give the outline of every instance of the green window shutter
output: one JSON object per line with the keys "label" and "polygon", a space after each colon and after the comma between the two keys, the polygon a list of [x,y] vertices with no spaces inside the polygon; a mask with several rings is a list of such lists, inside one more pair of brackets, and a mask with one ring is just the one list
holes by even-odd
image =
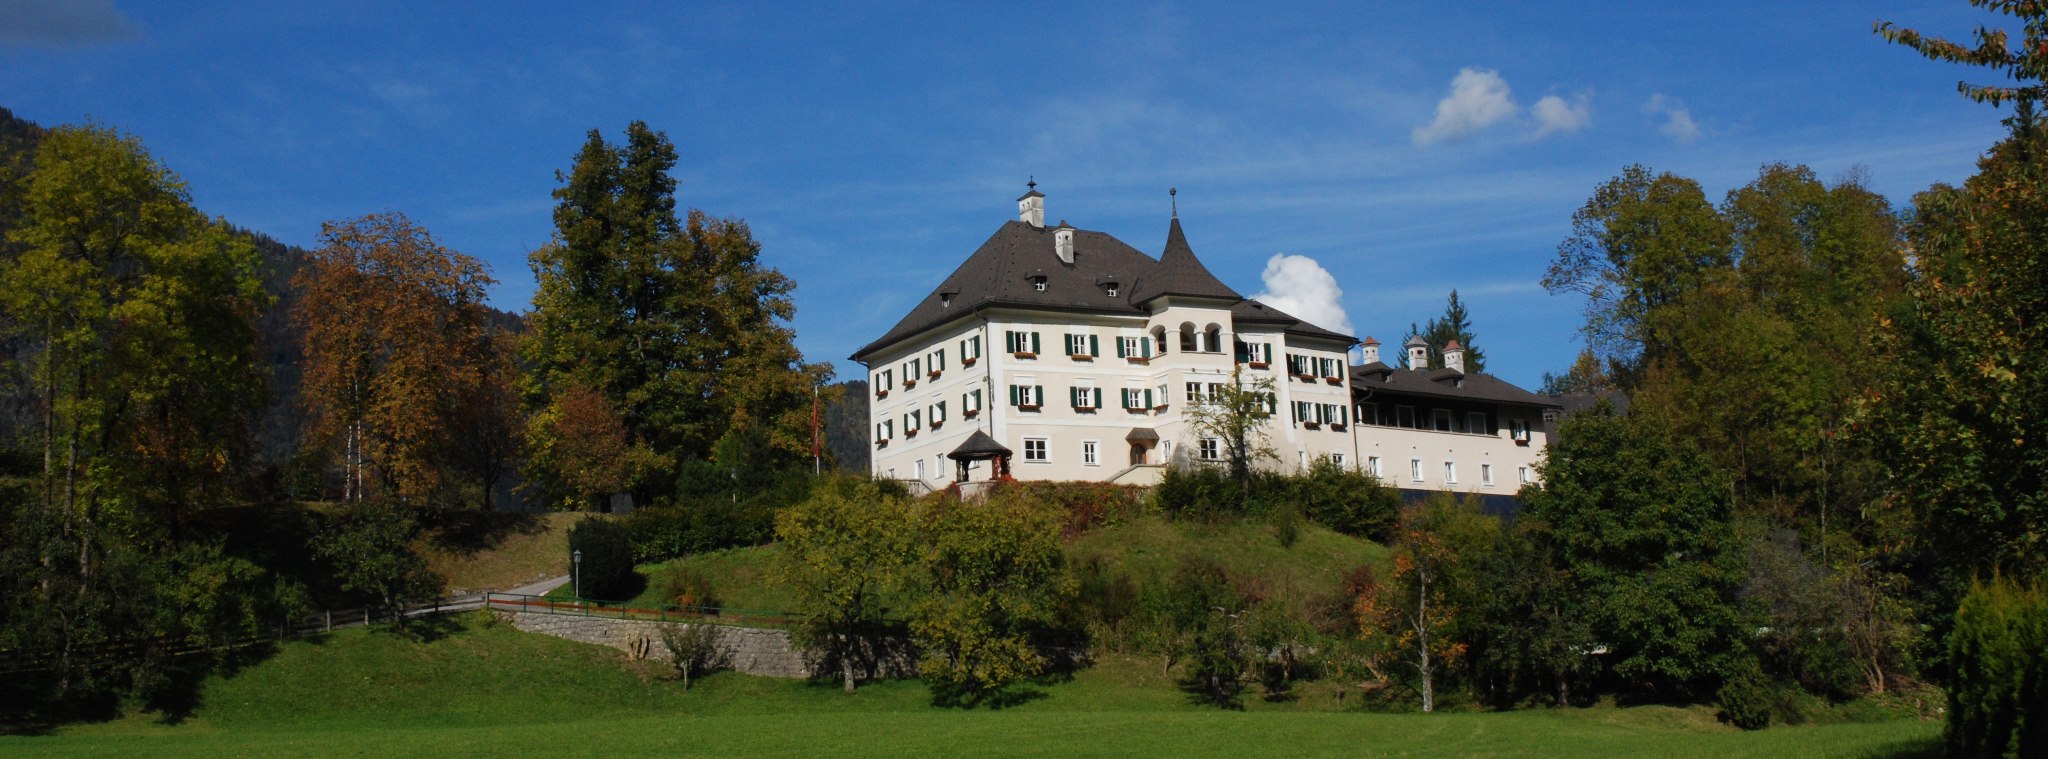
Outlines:
{"label": "green window shutter", "polygon": [[1142,338],[1143,357],[1149,359],[1153,354],[1152,338],[1148,337]]}
{"label": "green window shutter", "polygon": [[1092,388],[1091,390],[1092,400],[1091,405],[1097,408],[1102,407],[1102,397],[1100,388]]}
{"label": "green window shutter", "polygon": [[1125,344],[1122,338],[1120,338],[1116,341],[1117,353],[1117,357],[1122,358],[1127,357],[1127,352]]}
{"label": "green window shutter", "polygon": [[1019,386],[1009,385],[1010,405],[1014,406],[1021,405],[1020,398]]}
{"label": "green window shutter", "polygon": [[1030,333],[1030,352],[1035,354],[1041,352],[1040,333],[1034,331]]}
{"label": "green window shutter", "polygon": [[1144,397],[1145,407],[1149,408],[1154,406],[1154,391],[1150,389],[1144,390]]}
{"label": "green window shutter", "polygon": [[1034,401],[1034,405],[1044,406],[1043,395],[1043,385],[1033,387]]}
{"label": "green window shutter", "polygon": [[1089,337],[1089,354],[1095,358],[1100,356],[1098,336],[1091,334]]}

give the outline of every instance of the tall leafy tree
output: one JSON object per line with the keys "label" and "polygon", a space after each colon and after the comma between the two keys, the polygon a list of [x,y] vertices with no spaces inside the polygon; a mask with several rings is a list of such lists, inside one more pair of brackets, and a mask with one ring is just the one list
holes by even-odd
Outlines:
{"label": "tall leafy tree", "polygon": [[1260,377],[1247,382],[1235,368],[1231,382],[1218,386],[1212,394],[1199,403],[1191,404],[1186,412],[1190,423],[1199,436],[1219,439],[1230,476],[1239,486],[1242,497],[1249,501],[1252,472],[1263,461],[1278,461],[1278,455],[1267,438],[1265,421],[1275,412],[1276,396],[1272,377]]}
{"label": "tall leafy tree", "polygon": [[[533,370],[525,390],[532,408],[545,409],[570,387],[590,388],[616,403],[631,445],[643,446],[669,464],[636,482],[636,489],[666,493],[680,463],[709,456],[713,444],[729,430],[760,434],[790,459],[810,452],[810,398],[813,387],[829,378],[829,367],[803,365],[786,322],[794,316],[791,281],[759,260],[760,248],[743,222],[691,212],[686,221],[677,216],[672,171],[678,156],[666,136],[637,121],[628,126],[624,145],[612,145],[593,129],[568,173],[558,173],[555,239],[532,254],[529,261],[539,283],[523,354]],[[529,424],[530,442],[546,446],[549,429]],[[561,484],[563,475],[537,466],[533,474],[546,482]]]}
{"label": "tall leafy tree", "polygon": [[795,633],[800,644],[824,654],[825,664],[838,666],[845,693],[853,694],[857,679],[872,670],[888,632],[886,613],[910,585],[916,566],[911,557],[919,542],[917,505],[899,493],[886,492],[876,483],[843,481],[818,488],[809,499],[776,514],[776,536],[783,549],[783,561],[778,570],[780,580],[792,589],[801,619]]}
{"label": "tall leafy tree", "polygon": [[491,280],[478,260],[437,245],[428,231],[400,214],[388,213],[323,224],[323,247],[313,253],[295,281],[302,294],[296,318],[303,329],[305,361],[301,400],[311,415],[310,435],[341,462],[344,500],[357,501],[383,494],[414,507],[446,505],[455,485],[467,475],[460,452],[474,435],[507,433],[482,424],[500,416],[504,384],[511,380],[501,341],[491,333],[483,300]]}
{"label": "tall leafy tree", "polygon": [[121,666],[137,678],[164,644],[208,635],[218,627],[189,627],[190,618],[166,613],[166,585],[146,581],[156,571],[192,571],[197,564],[220,566],[218,552],[181,551],[176,542],[191,511],[224,501],[229,477],[246,458],[250,412],[262,390],[252,362],[252,316],[267,303],[257,280],[255,251],[219,221],[207,219],[191,207],[183,182],[147,154],[136,139],[91,125],[53,129],[42,135],[32,167],[19,188],[20,225],[8,232],[10,247],[0,259],[0,321],[19,343],[36,400],[31,438],[39,463],[31,503],[23,504],[8,539],[33,544],[35,589],[25,614],[9,617],[9,637],[26,649],[55,651],[64,686],[88,684],[106,671],[75,656],[91,645],[140,636],[157,642]]}
{"label": "tall leafy tree", "polygon": [[1722,679],[1748,661],[1736,614],[1736,592],[1744,575],[1735,549],[1726,481],[1697,449],[1670,434],[1662,425],[1638,416],[1619,416],[1604,402],[1567,420],[1546,455],[1541,486],[1522,490],[1527,516],[1547,526],[1553,566],[1560,568],[1572,595],[1583,602],[1593,637],[1610,647],[1603,661],[1608,671],[1640,694],[1669,698],[1697,698],[1714,692]]}

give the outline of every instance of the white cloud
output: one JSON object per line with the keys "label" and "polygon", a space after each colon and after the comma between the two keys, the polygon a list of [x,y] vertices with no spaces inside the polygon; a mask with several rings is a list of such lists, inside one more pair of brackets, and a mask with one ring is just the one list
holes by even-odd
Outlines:
{"label": "white cloud", "polygon": [[1275,254],[1267,263],[1261,275],[1265,290],[1253,298],[1316,326],[1348,334],[1353,333],[1353,325],[1342,305],[1342,292],[1335,278],[1314,259],[1303,255]]}
{"label": "white cloud", "polygon": [[1513,102],[1508,85],[1498,73],[1491,70],[1468,67],[1461,70],[1452,81],[1450,93],[1437,104],[1434,120],[1428,126],[1415,128],[1412,135],[1415,144],[1421,145],[1460,138],[1515,116],[1519,109]]}
{"label": "white cloud", "polygon": [[1556,95],[1550,95],[1542,98],[1531,107],[1531,114],[1537,122],[1537,129],[1531,138],[1539,138],[1556,133],[1567,133],[1579,131],[1590,124],[1590,108],[1586,97],[1582,95],[1570,102]]}
{"label": "white cloud", "polygon": [[1681,102],[1659,93],[1652,95],[1643,108],[1646,113],[1658,114],[1665,117],[1665,123],[1658,128],[1660,132],[1679,144],[1691,144],[1701,136],[1702,130],[1691,115],[1688,108]]}

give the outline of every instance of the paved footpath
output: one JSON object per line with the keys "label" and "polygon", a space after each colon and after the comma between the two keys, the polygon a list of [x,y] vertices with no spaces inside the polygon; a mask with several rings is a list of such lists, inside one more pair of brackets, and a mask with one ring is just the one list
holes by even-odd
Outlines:
{"label": "paved footpath", "polygon": [[571,578],[567,575],[546,579],[500,592],[511,594],[538,596],[544,595],[551,591],[568,583]]}

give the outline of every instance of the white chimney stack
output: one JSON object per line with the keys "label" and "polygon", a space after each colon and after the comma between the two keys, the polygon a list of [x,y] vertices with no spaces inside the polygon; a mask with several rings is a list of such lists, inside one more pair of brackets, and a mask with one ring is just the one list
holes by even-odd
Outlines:
{"label": "white chimney stack", "polygon": [[1021,220],[1037,228],[1044,228],[1044,195],[1035,190],[1035,179],[1027,183],[1029,191],[1018,199],[1019,215]]}
{"label": "white chimney stack", "polygon": [[1362,364],[1369,365],[1380,362],[1380,356],[1379,352],[1381,344],[1374,338],[1368,336],[1362,344],[1361,348]]}
{"label": "white chimney stack", "polygon": [[1445,367],[1465,374],[1465,350],[1456,339],[1450,339],[1443,349]]}
{"label": "white chimney stack", "polygon": [[1413,335],[1404,343],[1408,356],[1408,365],[1411,370],[1428,370],[1428,349],[1427,342],[1418,335]]}
{"label": "white chimney stack", "polygon": [[1056,252],[1062,263],[1071,265],[1075,262],[1074,239],[1075,230],[1063,220],[1055,233]]}

